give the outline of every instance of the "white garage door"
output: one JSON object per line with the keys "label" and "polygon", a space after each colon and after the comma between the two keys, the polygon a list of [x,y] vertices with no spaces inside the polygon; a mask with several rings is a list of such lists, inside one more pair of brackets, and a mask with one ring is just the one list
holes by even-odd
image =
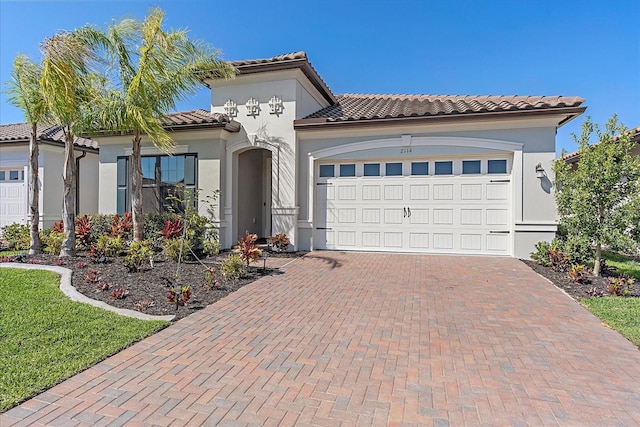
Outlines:
{"label": "white garage door", "polygon": [[0,227],[14,223],[27,224],[27,205],[26,184],[24,180],[24,171],[20,170],[0,170]]}
{"label": "white garage door", "polygon": [[484,174],[467,175],[385,176],[318,177],[316,184],[316,249],[420,252],[509,255],[511,251],[510,225],[511,221],[511,182],[509,174]]}

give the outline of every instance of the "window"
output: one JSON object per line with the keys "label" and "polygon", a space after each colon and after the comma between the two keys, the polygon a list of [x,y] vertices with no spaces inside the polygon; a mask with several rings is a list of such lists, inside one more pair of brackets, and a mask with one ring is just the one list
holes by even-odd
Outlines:
{"label": "window", "polygon": [[367,164],[365,162],[364,167],[364,176],[380,176],[380,165],[379,163]]}
{"label": "window", "polygon": [[386,163],[386,168],[385,175],[388,176],[402,176],[402,163]]}
{"label": "window", "polygon": [[491,174],[503,173],[507,173],[507,161],[505,160],[489,160],[488,163],[488,173]]}
{"label": "window", "polygon": [[24,181],[24,170],[3,170],[1,171],[0,172],[0,181],[15,181],[17,182]]}
{"label": "window", "polygon": [[335,169],[334,165],[320,165],[319,170],[319,176],[322,177],[334,177],[335,175]]}
{"label": "window", "polygon": [[411,165],[411,175],[428,175],[429,173],[428,162],[412,162]]}
{"label": "window", "polygon": [[[142,157],[141,162],[143,179],[142,180],[142,195],[143,209],[144,213],[184,212],[185,207],[184,202],[189,200],[195,205],[198,200],[192,200],[196,186],[196,167],[197,159],[195,154],[186,154],[184,155]],[[130,209],[129,192],[129,157],[117,157],[117,213],[123,213]]]}
{"label": "window", "polygon": [[453,173],[452,165],[452,161],[436,161],[435,164],[435,175],[452,175]]}
{"label": "window", "polygon": [[341,164],[340,167],[340,176],[343,177],[354,177],[355,175],[355,164]]}
{"label": "window", "polygon": [[481,164],[480,160],[472,160],[470,161],[463,161],[462,164],[462,173],[465,174],[480,174],[481,168]]}

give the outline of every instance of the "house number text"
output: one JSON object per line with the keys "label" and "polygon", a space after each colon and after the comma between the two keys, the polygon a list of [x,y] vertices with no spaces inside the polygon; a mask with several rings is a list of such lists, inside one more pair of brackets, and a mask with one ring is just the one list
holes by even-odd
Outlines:
{"label": "house number text", "polygon": [[411,147],[403,147],[399,150],[401,150],[400,153],[403,154],[407,153],[411,153],[412,151]]}

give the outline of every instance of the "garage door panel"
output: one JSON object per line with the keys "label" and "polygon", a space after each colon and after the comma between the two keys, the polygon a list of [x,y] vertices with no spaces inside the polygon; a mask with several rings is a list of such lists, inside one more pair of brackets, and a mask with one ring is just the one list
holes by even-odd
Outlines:
{"label": "garage door panel", "polygon": [[363,247],[372,248],[380,248],[380,243],[381,239],[380,232],[363,232],[362,235],[362,245]]}
{"label": "garage door panel", "polygon": [[461,212],[461,217],[460,221],[461,225],[482,225],[482,209],[461,209],[460,214]]}
{"label": "garage door panel", "polygon": [[453,233],[433,233],[433,249],[449,250],[453,249]]}
{"label": "garage door panel", "polygon": [[451,225],[454,223],[453,219],[454,213],[453,209],[433,209],[433,224],[438,225]]}
{"label": "garage door panel", "polygon": [[380,189],[380,185],[363,185],[362,188],[362,199],[365,200],[380,200],[380,196],[381,192]]}
{"label": "garage door panel", "polygon": [[354,231],[338,231],[338,245],[339,245],[343,247],[355,247],[356,245],[356,232]]}
{"label": "garage door panel", "polygon": [[487,225],[502,225],[506,226],[508,223],[508,209],[487,209],[486,213],[487,221]]}
{"label": "garage door panel", "polygon": [[362,211],[362,222],[365,224],[379,224],[380,222],[380,209],[378,208],[363,208]]}
{"label": "garage door panel", "polygon": [[433,200],[453,200],[453,184],[435,184],[433,187]]}
{"label": "garage door panel", "polygon": [[338,200],[356,200],[356,186],[354,185],[342,185],[338,186]]}
{"label": "garage door panel", "polygon": [[482,200],[482,184],[461,184],[461,200]]}
{"label": "garage door panel", "polygon": [[487,200],[508,200],[508,183],[489,183],[486,185],[487,195]]}
{"label": "garage door panel", "polygon": [[469,250],[478,251],[482,250],[482,234],[460,234],[460,248],[464,250]]}
{"label": "garage door panel", "polygon": [[410,200],[414,201],[429,200],[429,184],[410,184]]}
{"label": "garage door panel", "polygon": [[429,233],[419,233],[411,232],[410,235],[410,248],[418,250],[419,249],[429,249]]}
{"label": "garage door panel", "polygon": [[410,212],[409,222],[412,224],[429,224],[429,209],[411,209]]}
{"label": "garage door panel", "polygon": [[403,215],[404,213],[402,209],[398,208],[394,209],[384,209],[384,223],[387,224],[402,224],[403,222]]}
{"label": "garage door panel", "polygon": [[352,224],[356,223],[356,209],[354,208],[346,208],[342,209],[338,209],[337,222],[339,224]]}
{"label": "garage door panel", "polygon": [[490,234],[486,236],[487,242],[487,250],[490,251],[502,252],[508,249],[508,234]]}
{"label": "garage door panel", "polygon": [[384,185],[384,199],[390,201],[398,201],[404,199],[403,189],[403,185]]}
{"label": "garage door panel", "polygon": [[384,232],[384,246],[388,248],[394,248],[398,249],[403,247],[403,232]]}

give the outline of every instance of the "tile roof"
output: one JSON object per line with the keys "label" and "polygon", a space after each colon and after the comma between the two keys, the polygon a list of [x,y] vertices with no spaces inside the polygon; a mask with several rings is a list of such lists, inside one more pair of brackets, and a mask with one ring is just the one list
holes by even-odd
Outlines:
{"label": "tile roof", "polygon": [[[329,88],[309,61],[305,51],[298,51],[268,58],[241,60],[231,61],[230,63],[236,68],[238,75],[252,74],[271,71],[277,71],[296,68],[300,69],[314,86],[327,101],[331,104],[336,103],[336,98]],[[205,80],[210,79],[216,79],[215,75],[203,73],[200,77],[204,84],[209,87]]]}
{"label": "tile roof", "polygon": [[[162,126],[170,130],[174,130],[183,128],[214,127],[223,127],[228,130],[234,132],[239,131],[239,124],[230,120],[227,115],[220,113],[211,113],[205,110],[199,109],[198,110],[170,113],[165,116],[161,121]],[[30,137],[31,126],[27,123],[12,124],[0,125],[0,143],[7,142],[28,142]],[[57,125],[53,125],[43,124],[38,126],[38,132],[40,141],[44,142],[64,144],[64,134],[61,126]],[[98,149],[98,142],[90,138],[76,137],[74,144],[79,147]],[[102,132],[105,134],[109,132]]]}
{"label": "tile roof", "polygon": [[[28,142],[30,138],[31,126],[27,123],[12,124],[0,125],[0,143],[5,142]],[[37,127],[39,140],[46,143],[57,143],[64,144],[65,137],[61,126],[57,125],[44,124]],[[98,149],[98,145],[97,141],[88,138],[76,137],[74,143],[76,146],[85,148]]]}
{"label": "tile roof", "polygon": [[568,107],[578,107],[585,101],[579,97],[545,96],[468,96],[446,95],[389,95],[367,94],[345,94],[337,96],[337,103],[309,115],[304,119],[324,119],[328,122],[355,121],[381,119],[391,119],[411,117],[423,117],[480,113],[504,112],[549,109]]}
{"label": "tile roof", "polygon": [[227,115],[222,113],[212,113],[202,109],[188,111],[169,113],[161,120],[162,127],[188,126],[212,124],[229,124],[231,121]]}
{"label": "tile roof", "polygon": [[[581,153],[579,150],[572,153],[566,154],[561,157],[564,160],[569,163],[577,163],[580,159]],[[631,134],[631,139],[640,145],[640,127],[635,127],[637,128],[629,129],[627,132]],[[618,136],[614,136],[614,139],[617,139],[621,136],[617,135]]]}

